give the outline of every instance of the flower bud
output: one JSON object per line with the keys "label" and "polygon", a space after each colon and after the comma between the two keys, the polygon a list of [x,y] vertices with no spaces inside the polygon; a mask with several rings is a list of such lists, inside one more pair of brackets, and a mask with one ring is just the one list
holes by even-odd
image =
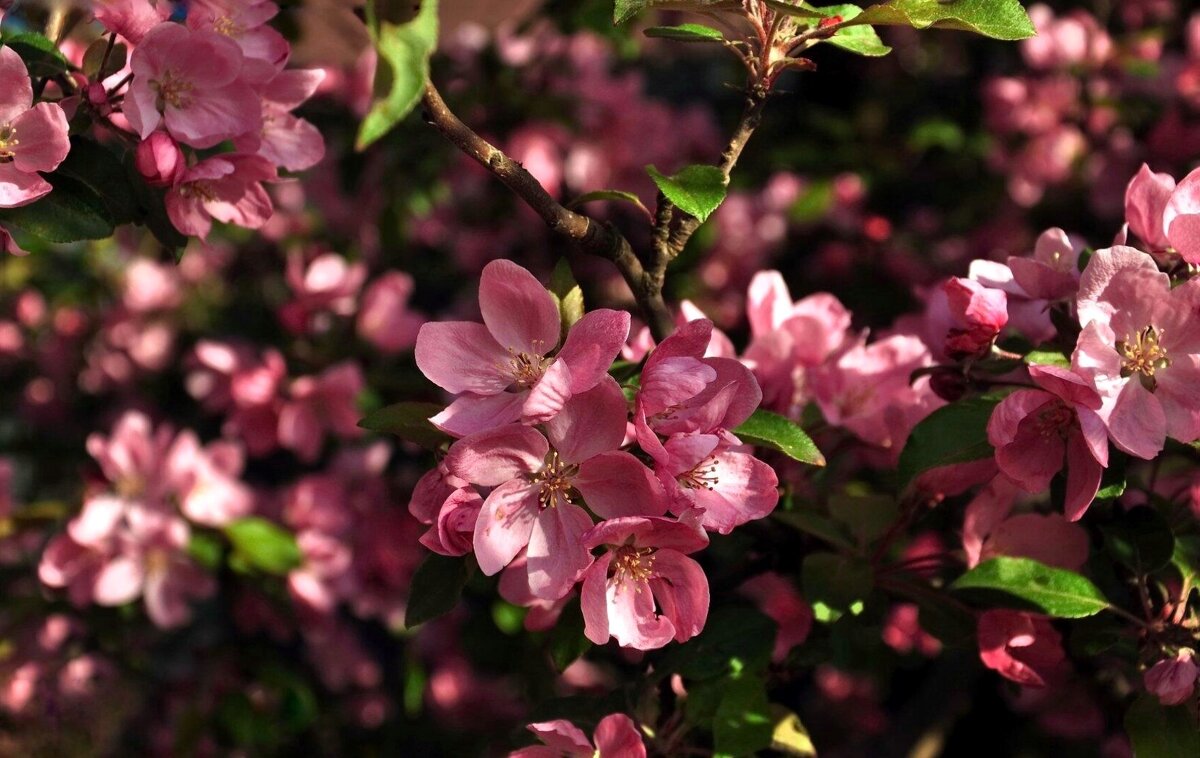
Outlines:
{"label": "flower bud", "polygon": [[186,169],[186,161],[182,151],[176,142],[166,132],[155,132],[137,146],[135,157],[135,164],[138,171],[151,186],[166,187],[176,184],[182,177]]}

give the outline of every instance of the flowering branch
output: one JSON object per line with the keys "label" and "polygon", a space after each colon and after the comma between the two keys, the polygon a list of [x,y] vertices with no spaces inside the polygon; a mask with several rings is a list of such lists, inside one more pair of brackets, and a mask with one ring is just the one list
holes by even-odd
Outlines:
{"label": "flowering branch", "polygon": [[574,241],[582,251],[608,259],[615,264],[630,288],[655,337],[660,340],[669,335],[673,327],[672,316],[662,297],[662,277],[648,273],[626,238],[612,226],[566,208],[553,198],[533,175],[517,162],[469,128],[449,108],[434,85],[428,82],[423,96],[424,118],[457,147],[490,171],[539,215],[552,231]]}

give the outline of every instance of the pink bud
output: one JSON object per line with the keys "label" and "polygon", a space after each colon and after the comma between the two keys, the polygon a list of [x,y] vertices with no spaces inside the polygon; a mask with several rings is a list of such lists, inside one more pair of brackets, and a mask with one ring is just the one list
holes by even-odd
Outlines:
{"label": "pink bud", "polygon": [[166,132],[155,132],[139,144],[136,150],[135,159],[136,168],[150,185],[158,187],[172,186],[180,181],[187,167],[184,155],[177,143]]}
{"label": "pink bud", "polygon": [[1007,298],[1004,291],[985,287],[972,280],[953,277],[943,285],[951,315],[956,324],[947,334],[945,348],[947,355],[956,360],[981,358],[989,352],[995,339],[1007,323]]}
{"label": "pink bud", "polygon": [[1161,660],[1144,673],[1144,682],[1147,689],[1158,697],[1164,705],[1174,705],[1184,702],[1191,694],[1200,672],[1200,668],[1193,662],[1193,656],[1191,650],[1183,650],[1174,658]]}

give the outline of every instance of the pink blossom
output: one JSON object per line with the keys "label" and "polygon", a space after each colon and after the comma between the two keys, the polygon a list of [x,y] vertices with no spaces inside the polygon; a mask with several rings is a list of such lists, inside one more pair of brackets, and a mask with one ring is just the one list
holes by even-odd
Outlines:
{"label": "pink blossom", "polygon": [[[1074,295],[1077,289],[1080,275],[1077,265],[1082,246],[1075,245],[1062,229],[1052,228],[1045,231],[1038,237],[1032,258],[1010,256],[1007,261],[1015,282],[1024,291],[1028,299],[1054,301]],[[1012,303],[1008,305],[1011,313]]]}
{"label": "pink blossom", "polygon": [[245,81],[256,83],[268,80],[284,66],[290,53],[288,42],[279,32],[266,24],[279,10],[275,3],[264,0],[192,0],[188,4],[187,27],[195,31],[215,32],[236,42],[245,58],[242,76]]}
{"label": "pink blossom", "polygon": [[146,313],[169,310],[178,306],[184,297],[177,267],[171,264],[163,264],[144,258],[137,258],[126,267],[124,274],[123,303],[131,313]]}
{"label": "pink blossom", "polygon": [[186,159],[179,145],[166,132],[156,131],[140,142],[135,152],[135,165],[140,175],[153,187],[169,187],[181,182],[188,168]]}
{"label": "pink blossom", "polygon": [[344,438],[355,438],[363,434],[357,423],[361,416],[357,406],[358,398],[365,386],[361,368],[353,362],[343,362],[327,369],[317,376],[300,377],[292,382],[289,399],[284,402],[279,413],[278,437],[280,445],[295,452],[298,457],[307,462],[315,461],[319,454],[326,434]]}
{"label": "pink blossom", "polygon": [[162,124],[175,140],[197,148],[206,148],[261,127],[261,107],[259,97],[241,78],[244,58],[238,45],[225,36],[209,31],[193,31],[179,24],[163,23],[153,28],[135,49],[129,62],[134,76],[123,103],[123,113],[135,131],[145,140]]}
{"label": "pink blossom", "polygon": [[238,151],[262,156],[280,168],[290,171],[303,171],[319,163],[325,154],[324,137],[311,123],[290,113],[312,96],[324,77],[324,72],[318,69],[306,70],[292,69],[279,72],[259,89],[262,99],[262,129],[257,132],[247,132],[234,140],[234,146]]}
{"label": "pink blossom", "polygon": [[151,29],[170,18],[171,7],[170,2],[154,0],[93,0],[95,19],[106,29],[121,36],[134,45],[139,44]]}
{"label": "pink blossom", "polygon": [[[29,204],[48,194],[53,187],[38,173],[53,171],[66,157],[70,148],[66,115],[58,104],[45,102],[34,105],[32,83],[24,62],[12,47],[0,47],[0,208],[11,208]],[[14,252],[10,239],[6,239],[4,245],[10,253]]]}
{"label": "pink blossom", "polygon": [[1061,637],[1044,616],[1011,610],[995,609],[984,611],[979,618],[977,635],[981,658],[985,666],[998,672],[1001,676],[1023,685],[1041,687],[1060,676],[1064,667],[1065,655],[1061,645]]}
{"label": "pink blossom", "polygon": [[527,546],[530,588],[536,596],[553,600],[564,595],[593,560],[579,539],[593,524],[590,515],[574,501],[574,490],[583,497],[591,511],[604,518],[639,515],[660,515],[667,506],[652,472],[629,453],[618,451],[626,433],[625,399],[615,381],[605,375],[596,387],[573,397],[546,426],[546,436],[527,426],[511,424],[466,436],[452,446],[446,458],[447,471],[475,485],[494,488],[484,502],[474,530],[474,547],[477,561],[485,575],[496,574]]}
{"label": "pink blossom", "polygon": [[552,356],[561,332],[560,317],[554,299],[527,270],[506,260],[494,260],[482,271],[479,298],[484,323],[460,322],[425,323],[418,334],[415,351],[417,365],[430,380],[447,391],[461,395],[447,408],[431,420],[441,429],[459,436],[519,420],[532,424],[553,419],[570,397],[593,389],[604,376],[629,335],[629,314],[605,309],[590,312],[572,326],[558,352]]}
{"label": "pink blossom", "polygon": [[500,596],[508,602],[527,609],[523,625],[527,631],[547,631],[555,626],[566,606],[577,594],[574,589],[557,600],[548,600],[534,595],[529,587],[528,567],[525,553],[521,552],[502,572],[497,587]]}
{"label": "pink blossom", "polygon": [[328,313],[343,316],[352,316],[357,308],[357,298],[367,275],[367,266],[360,261],[351,262],[337,253],[325,252],[317,255],[306,265],[303,256],[296,254],[290,255],[287,264],[286,278],[295,298],[284,306],[280,313],[281,320],[293,331],[302,334],[314,329],[321,314]]}
{"label": "pink blossom", "polygon": [[706,621],[709,604],[708,581],[700,565],[686,555],[706,547],[708,539],[692,517],[676,521],[658,518],[624,517],[602,522],[583,536],[583,542],[590,549],[604,545],[609,549],[592,564],[583,577],[581,602],[585,623],[585,635],[595,644],[605,644],[611,635],[621,646],[644,650],[658,649],[673,640],[683,642],[700,633]]}
{"label": "pink blossom", "polygon": [[418,332],[425,319],[419,314],[409,309],[408,302],[413,290],[413,278],[403,271],[388,271],[379,276],[365,289],[357,319],[357,333],[382,353],[395,354],[411,348],[415,343]]}
{"label": "pink blossom", "polygon": [[1007,298],[1003,291],[985,287],[972,279],[952,278],[943,283],[942,289],[945,294],[953,325],[945,338],[944,349],[948,357],[955,360],[979,359],[990,353],[993,343],[1007,323]]}
{"label": "pink blossom", "polygon": [[253,456],[263,455],[278,447],[278,417],[282,390],[288,374],[282,355],[272,349],[259,356],[249,345],[221,343],[202,339],[197,344],[191,357],[186,384],[189,393],[203,404],[206,410],[226,415],[223,431],[228,436],[240,438],[245,444],[248,453]]}
{"label": "pink blossom", "polygon": [[1098,412],[1102,403],[1100,396],[1080,377],[1067,370],[1050,366],[1031,366],[1028,373],[1040,389],[1021,389],[1005,397],[994,410],[988,425],[989,442],[996,448],[996,461],[1001,471],[1028,492],[1042,492],[1049,488],[1052,477],[1065,467],[1067,471],[1067,491],[1064,505],[1069,519],[1078,520],[1085,512],[1098,491],[1103,470],[1108,465],[1108,436]]}
{"label": "pink blossom", "polygon": [[1185,176],[1173,190],[1162,214],[1162,226],[1171,245],[1187,263],[1200,264],[1200,170],[1195,170]]}
{"label": "pink blossom", "polygon": [[899,603],[890,608],[882,633],[883,642],[897,652],[905,655],[916,650],[923,655],[932,657],[941,652],[942,646],[939,640],[924,630],[919,624],[920,608],[916,603]]}
{"label": "pink blossom", "polygon": [[1144,673],[1144,682],[1146,689],[1157,696],[1162,704],[1168,706],[1177,705],[1186,701],[1190,698],[1197,680],[1200,676],[1200,668],[1193,661],[1193,651],[1184,648],[1173,658],[1165,658],[1160,660]]}
{"label": "pink blossom", "polygon": [[244,464],[241,448],[227,442],[215,442],[202,448],[196,434],[186,430],[176,438],[166,462],[179,500],[180,511],[193,522],[214,527],[224,526],[251,513],[254,506],[253,493],[239,478]]}
{"label": "pink blossom", "polygon": [[1164,250],[1171,246],[1164,219],[1167,206],[1176,187],[1175,181],[1169,174],[1152,172],[1148,165],[1143,164],[1136,175],[1130,181],[1127,187],[1125,197],[1125,218],[1130,230],[1140,239],[1155,251]]}
{"label": "pink blossom", "polygon": [[598,724],[591,740],[578,728],[566,720],[559,720],[529,724],[527,728],[536,735],[543,745],[520,749],[508,754],[510,758],[645,758],[647,754],[642,738],[633,721],[627,715],[614,713],[603,718]]}
{"label": "pink blossom", "polygon": [[1031,67],[1037,69],[1062,68],[1078,65],[1101,66],[1109,59],[1114,49],[1113,42],[1096,18],[1086,11],[1078,10],[1056,17],[1052,9],[1041,3],[1029,7],[1029,15],[1037,30],[1037,35],[1022,42],[1022,53]]}
{"label": "pink blossom", "polygon": [[251,229],[259,228],[272,216],[273,204],[262,183],[277,180],[276,170],[269,162],[257,155],[225,154],[218,157],[208,158],[189,168],[177,184],[168,191],[165,201],[167,213],[173,225],[183,234],[206,238],[211,229],[212,219]]}
{"label": "pink blossom", "polygon": [[1115,445],[1139,458],[1152,459],[1162,448],[1166,437],[1189,443],[1200,435],[1200,333],[1194,317],[1200,310],[1200,282],[1193,280],[1172,289],[1169,277],[1160,271],[1149,255],[1128,247],[1118,246],[1095,252],[1082,276],[1077,307],[1082,330],[1072,360],[1072,369],[1095,387],[1103,401],[1098,413]]}
{"label": "pink blossom", "polygon": [[761,611],[778,625],[772,657],[775,662],[783,662],[792,648],[803,643],[810,633],[814,619],[812,611],[789,580],[776,572],[766,572],[746,581],[739,587],[738,592],[754,601]]}

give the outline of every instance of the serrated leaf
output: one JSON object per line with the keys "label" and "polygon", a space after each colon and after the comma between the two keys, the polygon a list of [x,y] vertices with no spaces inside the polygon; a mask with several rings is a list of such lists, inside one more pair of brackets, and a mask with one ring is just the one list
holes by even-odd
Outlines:
{"label": "serrated leaf", "polygon": [[758,409],[745,421],[732,432],[746,443],[770,448],[779,451],[800,462],[818,466],[825,466],[826,460],[816,445],[800,426],[788,418],[770,411]]}
{"label": "serrated leaf", "polygon": [[923,29],[931,27],[967,31],[1002,40],[1019,40],[1034,36],[1036,32],[1033,25],[1019,0],[891,0],[867,7],[861,15],[844,22],[845,26],[858,25],[897,25]]}
{"label": "serrated leaf", "polygon": [[1108,601],[1091,581],[1077,573],[1049,566],[1028,558],[998,557],[984,562],[959,577],[950,587],[954,590],[990,590],[1015,598],[1036,610],[1049,616],[1061,618],[1080,618],[1093,615],[1109,607]]}
{"label": "serrated leaf", "polygon": [[615,24],[621,24],[628,20],[641,11],[650,9],[673,10],[709,11],[718,10],[739,10],[741,6],[740,0],[615,0],[613,20]]}
{"label": "serrated leaf", "polygon": [[417,569],[412,580],[409,598],[406,607],[404,625],[409,629],[451,611],[457,604],[471,571],[470,564],[465,556],[451,557],[431,553]]}
{"label": "serrated leaf", "polygon": [[301,564],[303,557],[293,534],[276,524],[265,519],[257,517],[249,517],[233,522],[225,527],[224,531],[234,549],[236,556],[245,564],[270,574],[282,575]]}
{"label": "serrated leaf", "polygon": [[[824,42],[856,54],[868,57],[882,57],[891,52],[892,48],[884,44],[873,27],[866,25],[841,26],[836,33]],[[844,22],[855,18],[863,12],[858,6],[850,4],[823,6],[819,10],[825,13],[827,17],[840,16]]]}
{"label": "serrated leaf", "polygon": [[660,190],[675,206],[703,222],[717,209],[726,197],[727,189],[727,179],[721,170],[715,166],[697,165],[688,166],[678,173],[668,177],[651,165],[645,169]]}
{"label": "serrated leaf", "polygon": [[994,451],[987,437],[987,424],[1000,398],[991,395],[961,400],[936,410],[916,426],[910,434],[899,460],[899,479],[903,492],[921,472],[952,464],[965,463],[990,457]]}
{"label": "serrated leaf", "polygon": [[648,28],[643,32],[646,37],[667,39],[675,41],[690,42],[720,43],[724,41],[725,37],[718,29],[699,24],[688,23],[675,26],[661,26]]}
{"label": "serrated leaf", "polygon": [[371,413],[358,422],[358,426],[371,431],[393,434],[403,439],[428,449],[435,450],[453,439],[450,436],[433,426],[428,419],[443,410],[442,406],[430,403],[407,401],[387,406]]}
{"label": "serrated leaf", "polygon": [[0,222],[17,227],[48,242],[63,243],[110,238],[115,229],[115,225],[102,198],[84,184],[73,178],[60,174],[49,174],[44,177],[54,188],[50,193],[32,204],[14,208],[0,210]]}
{"label": "serrated leaf", "polygon": [[590,202],[603,201],[612,201],[627,202],[634,205],[649,217],[653,217],[650,211],[637,195],[631,192],[609,189],[587,192],[572,200],[567,207],[573,209]]}
{"label": "serrated leaf", "polygon": [[1125,714],[1124,725],[1136,758],[1175,758],[1200,755],[1200,727],[1186,705],[1164,706],[1150,693],[1142,693]]}
{"label": "serrated leaf", "polygon": [[861,558],[831,553],[814,553],[806,557],[800,570],[805,599],[812,603],[821,603],[836,611],[847,611],[857,603],[865,600],[873,588],[874,576],[870,563]]}
{"label": "serrated leaf", "polygon": [[420,100],[429,75],[429,60],[437,45],[438,31],[438,0],[421,0],[419,11],[412,19],[397,21],[389,20],[386,16],[373,18],[375,3],[367,4],[369,19],[368,28],[378,53],[378,65],[376,75],[376,98],[370,110],[360,126],[355,148],[361,151],[382,137],[411,112]]}

